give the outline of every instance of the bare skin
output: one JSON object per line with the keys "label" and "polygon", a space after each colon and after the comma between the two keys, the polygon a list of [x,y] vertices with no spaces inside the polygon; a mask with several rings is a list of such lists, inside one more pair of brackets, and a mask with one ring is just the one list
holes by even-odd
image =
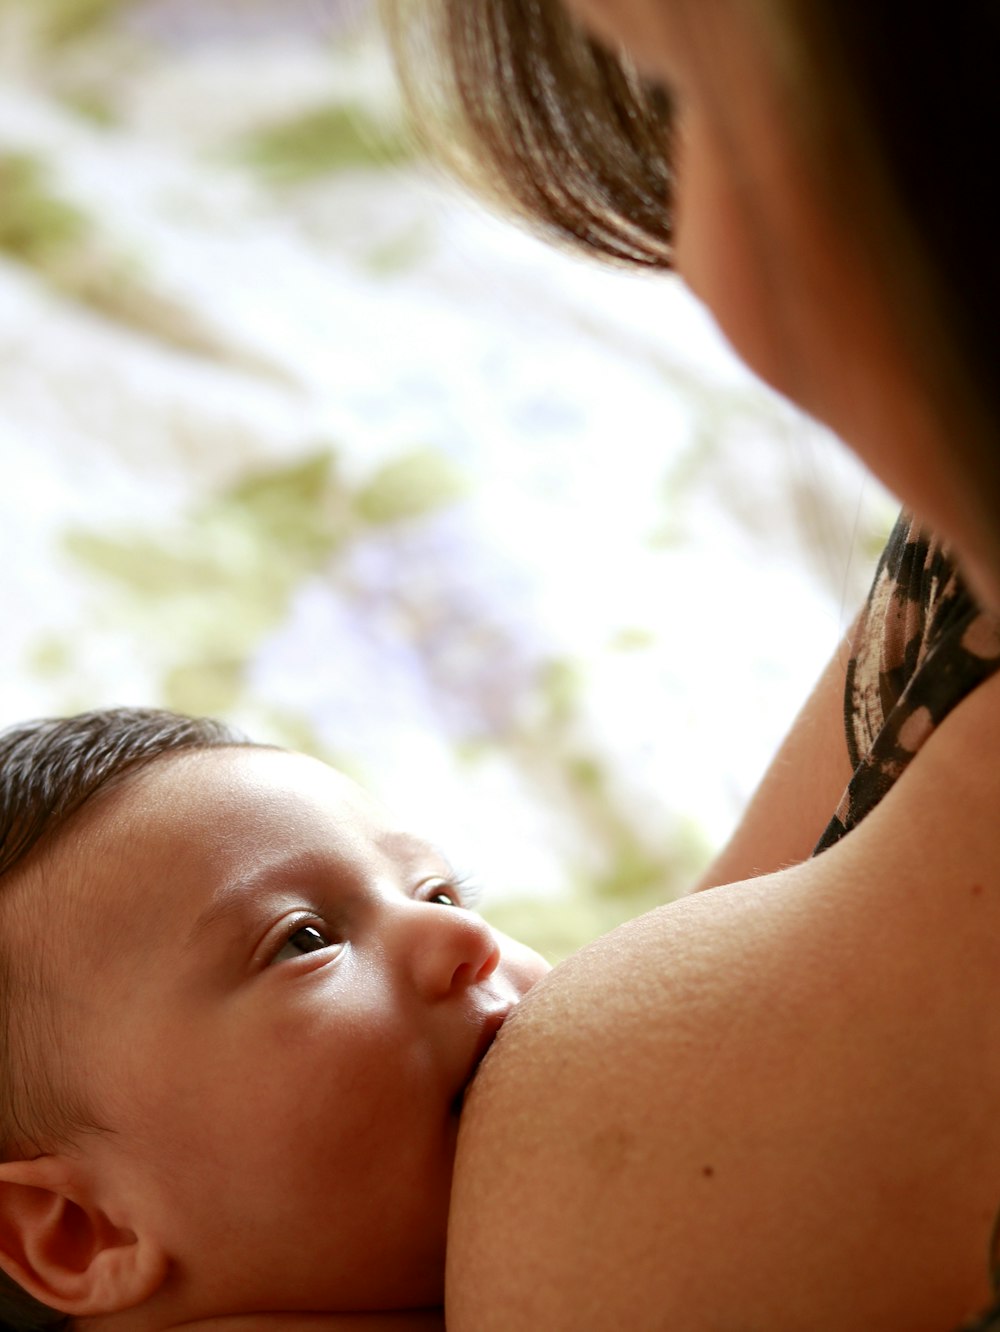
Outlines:
{"label": "bare skin", "polygon": [[550,975],[504,1032],[467,1107],[459,1144],[448,1267],[448,1329],[607,1329],[756,1327],[941,1332],[990,1301],[987,1259],[1000,1175],[1000,1132],[991,1109],[1000,1094],[1000,978],[994,943],[1000,926],[1000,845],[995,818],[1000,782],[992,756],[1000,740],[1000,682],[994,677],[957,709],[882,803],[848,838],[818,858],[758,879],[705,892],[647,915],[604,938]]}
{"label": "bare skin", "polygon": [[[443,1332],[445,1324],[442,1311],[413,1311],[381,1314],[343,1315],[311,1314],[299,1315],[256,1315],[204,1320],[183,1324],[183,1332]],[[88,1327],[85,1319],[76,1325],[82,1331]]]}

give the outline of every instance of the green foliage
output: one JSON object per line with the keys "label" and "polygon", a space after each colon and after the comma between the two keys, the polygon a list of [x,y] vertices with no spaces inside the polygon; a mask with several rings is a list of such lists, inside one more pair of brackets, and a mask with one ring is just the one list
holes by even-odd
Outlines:
{"label": "green foliage", "polygon": [[411,148],[403,134],[389,129],[377,121],[361,107],[334,103],[263,128],[244,139],[238,150],[239,156],[279,184],[295,184],[313,180],[346,168],[378,168],[396,164],[411,157]]}
{"label": "green foliage", "polygon": [[573,888],[571,898],[507,900],[490,907],[487,913],[499,927],[530,944],[555,962],[621,923],[675,898],[687,889],[709,860],[709,849],[695,827],[676,823],[658,832],[642,831],[627,787],[617,779],[608,759],[591,745],[580,725],[580,706],[586,683],[582,665],[563,658],[550,660],[539,681],[540,714],[511,741],[521,772],[534,785],[541,805],[561,810],[575,832],[570,842],[579,849],[569,867]]}
{"label": "green foliage", "polygon": [[57,635],[50,635],[39,640],[35,645],[30,657],[30,667],[34,674],[44,679],[56,678],[68,674],[73,669],[74,655],[72,644]]}
{"label": "green foliage", "polygon": [[[344,531],[344,502],[335,474],[333,452],[324,449],[294,464],[249,475],[194,513],[192,523],[178,532],[155,537],[131,533],[118,537],[80,531],[67,537],[69,551],[93,571],[115,581],[147,604],[168,599],[195,597],[207,608],[225,603],[235,613],[220,632],[241,637],[237,626],[255,626],[248,637],[253,641],[286,610],[289,595],[304,575],[321,567],[340,544]],[[215,618],[211,613],[199,617],[207,625]]]}
{"label": "green foliage", "polygon": [[33,7],[43,40],[50,46],[63,46],[90,36],[113,18],[134,0],[33,0]]}
{"label": "green foliage", "polygon": [[893,499],[887,498],[884,511],[880,520],[858,532],[859,547],[862,557],[874,566],[887,542],[898,513],[898,503]]}
{"label": "green foliage", "polygon": [[576,710],[583,687],[583,679],[579,668],[574,662],[563,658],[548,661],[540,682],[542,699],[547,713],[547,729],[561,731],[572,718]]}
{"label": "green foliage", "polygon": [[629,626],[620,630],[614,637],[611,646],[621,652],[640,652],[655,646],[657,640],[656,635],[652,630],[638,626]]}
{"label": "green foliage", "polygon": [[[263,640],[284,622],[296,590],[311,575],[328,572],[338,553],[370,523],[388,523],[426,514],[453,494],[454,477],[430,450],[421,450],[386,465],[358,495],[340,478],[333,450],[325,446],[292,464],[249,474],[195,511],[188,522],[160,533],[75,531],[65,539],[68,551],[87,571],[116,588],[127,603],[114,614],[165,663],[161,701],[186,712],[228,712],[244,699],[247,667]],[[59,643],[46,641],[36,652],[36,669],[57,674],[66,658]]]}
{"label": "green foliage", "polygon": [[334,451],[323,449],[289,466],[247,475],[223,495],[220,505],[221,511],[234,513],[248,526],[257,544],[272,551],[280,551],[283,560],[302,573],[321,567],[346,537],[350,523],[346,496],[337,473]]}
{"label": "green foliage", "polygon": [[53,289],[106,317],[176,349],[209,359],[239,366],[271,377],[279,372],[232,347],[202,323],[197,315],[154,289],[136,262],[106,246],[94,222],[84,211],[61,197],[51,184],[47,162],[31,153],[0,150],[0,251],[37,272]]}
{"label": "green foliage", "polygon": [[382,525],[421,517],[461,498],[465,491],[463,478],[447,459],[434,449],[422,448],[388,462],[356,496],[354,508],[363,521],[373,525]]}
{"label": "green foliage", "polygon": [[617,791],[605,764],[591,755],[570,753],[565,758],[567,779],[583,823],[603,848],[605,863],[603,868],[587,875],[587,890],[594,904],[607,903],[615,924],[668,900],[686,887],[702,863],[701,846],[688,831],[682,835],[676,828],[670,837],[655,847],[647,844],[639,835],[622,794]]}
{"label": "green foliage", "polygon": [[244,693],[246,665],[265,636],[275,630],[286,616],[294,591],[307,575],[323,569],[343,542],[350,519],[331,450],[323,449],[291,465],[251,474],[200,508],[181,529],[154,535],[126,532],[119,536],[78,530],[67,537],[67,549],[86,569],[117,586],[128,602],[124,618],[140,638],[154,645],[165,664],[163,703],[190,712],[226,712],[235,706]]}
{"label": "green foliage", "polygon": [[365,255],[364,262],[367,271],[377,277],[387,277],[414,269],[433,250],[431,237],[426,225],[420,224],[407,228],[391,238],[375,246]]}
{"label": "green foliage", "polygon": [[107,90],[89,86],[80,86],[67,89],[58,93],[61,104],[82,119],[88,121],[93,125],[105,129],[117,126],[121,120],[121,114],[113,98]]}
{"label": "green foliage", "polygon": [[21,262],[48,273],[70,252],[77,248],[90,232],[89,220],[83,212],[62,199],[52,190],[45,162],[32,154],[14,151],[0,151],[0,250]]}

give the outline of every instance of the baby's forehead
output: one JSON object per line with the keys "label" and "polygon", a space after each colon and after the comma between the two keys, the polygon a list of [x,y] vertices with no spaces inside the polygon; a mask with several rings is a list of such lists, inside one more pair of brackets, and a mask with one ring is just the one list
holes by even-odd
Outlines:
{"label": "baby's forehead", "polygon": [[199,902],[224,880],[257,874],[295,854],[304,864],[311,854],[357,856],[378,844],[403,851],[409,835],[397,831],[381,807],[349,778],[319,761],[280,750],[236,747],[163,756],[94,800],[77,814],[39,859],[35,878],[51,913],[64,920],[79,944],[126,928],[137,913],[166,930],[174,919],[199,908]]}
{"label": "baby's forehead", "polygon": [[189,751],[161,756],[127,779],[95,804],[83,835],[94,834],[99,843],[136,836],[197,838],[226,841],[226,826],[254,828],[286,827],[306,818],[376,833],[389,817],[376,801],[346,775],[313,757],[278,749],[248,745]]}

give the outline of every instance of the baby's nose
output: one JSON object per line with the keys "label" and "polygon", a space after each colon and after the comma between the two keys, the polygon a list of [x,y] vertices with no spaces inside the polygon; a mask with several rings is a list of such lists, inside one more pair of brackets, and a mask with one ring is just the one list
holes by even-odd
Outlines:
{"label": "baby's nose", "polygon": [[498,942],[491,928],[479,915],[464,908],[425,902],[412,902],[404,908],[407,916],[402,941],[408,968],[420,992],[427,998],[445,998],[486,980],[498,967],[501,955]]}

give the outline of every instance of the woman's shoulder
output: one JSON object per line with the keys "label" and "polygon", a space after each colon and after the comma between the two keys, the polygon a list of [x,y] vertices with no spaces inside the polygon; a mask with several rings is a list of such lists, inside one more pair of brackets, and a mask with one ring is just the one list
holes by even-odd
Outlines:
{"label": "woman's shoulder", "polygon": [[449,1329],[715,1327],[743,1319],[771,1330],[954,1326],[989,1299],[986,1253],[999,1198],[1000,1133],[988,1108],[1000,1099],[1000,819],[1000,677],[993,677],[957,707],[869,817],[831,850],[780,873],[697,895],[632,922],[560,966],[526,999],[483,1067],[462,1123],[449,1248]]}

